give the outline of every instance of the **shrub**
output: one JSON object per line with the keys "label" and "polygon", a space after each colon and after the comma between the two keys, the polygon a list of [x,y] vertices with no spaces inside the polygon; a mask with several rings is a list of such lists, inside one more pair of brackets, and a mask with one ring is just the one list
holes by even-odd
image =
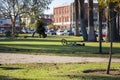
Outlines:
{"label": "shrub", "polygon": [[5,36],[7,37],[11,37],[11,32],[10,31],[6,31]]}

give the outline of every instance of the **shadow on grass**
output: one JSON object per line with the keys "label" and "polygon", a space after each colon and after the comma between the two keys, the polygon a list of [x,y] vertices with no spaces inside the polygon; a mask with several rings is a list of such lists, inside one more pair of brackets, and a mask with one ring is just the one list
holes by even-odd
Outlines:
{"label": "shadow on grass", "polygon": [[82,75],[84,74],[78,75],[80,74],[76,75],[72,74],[73,75],[58,75],[58,77],[68,77],[72,80],[72,79],[75,80],[73,79],[80,80],[78,79],[83,80],[120,80],[120,76],[113,76],[105,75],[107,76],[101,75],[97,74],[99,75],[96,74],[92,75],[94,74],[90,75],[91,74],[87,75],[86,74]]}
{"label": "shadow on grass", "polygon": [[[33,39],[16,39],[10,40],[12,39],[8,40],[0,40],[0,42],[1,42],[3,42],[5,43],[3,45],[2,43],[0,45],[0,52],[3,53],[8,53],[6,52],[11,53],[30,53],[34,54],[32,53],[39,54],[57,54],[62,55],[66,54],[64,55],[70,55],[70,53],[73,57],[75,54],[75,56],[83,54],[82,55],[94,54],[98,55],[99,53],[99,46],[95,47],[96,46],[88,46],[86,42],[86,46],[69,46],[71,45],[67,46],[63,46],[61,43],[61,38],[59,38],[56,40],[47,38],[45,39],[38,39],[40,38],[36,39],[32,38]],[[102,51],[103,51],[102,55],[105,54],[103,55],[108,55],[109,51],[109,47],[104,47],[103,45]],[[113,50],[114,53],[119,53],[120,53],[120,48],[118,47],[114,47]],[[6,43],[4,42],[12,42],[9,44]],[[38,42],[34,44],[34,43],[32,45],[32,41],[33,42]],[[70,43],[73,40],[69,40]],[[15,40],[15,42],[18,41],[18,43],[14,43]],[[120,57],[120,55],[117,54],[118,57]],[[24,42],[26,43],[21,43]],[[48,42],[49,44],[46,43]],[[29,44],[30,42],[31,44]]]}
{"label": "shadow on grass", "polygon": [[19,70],[23,68],[10,67],[0,67],[1,69],[6,70]]}
{"label": "shadow on grass", "polygon": [[[87,46],[75,46],[77,47],[73,46],[67,46],[59,45],[45,44],[46,45],[40,44],[2,44],[0,47],[0,52],[2,53],[6,52],[13,53],[29,53],[42,54],[46,53],[49,54],[53,53],[51,54],[61,54],[59,55],[64,54],[69,54],[67,55],[71,54],[78,55],[83,54],[87,55],[88,54],[98,54],[99,52],[99,47]],[[105,54],[105,55],[109,53],[109,48],[107,47],[103,47],[103,54],[101,55]],[[120,49],[116,47],[117,48],[113,48],[113,52],[116,53],[120,53]]]}
{"label": "shadow on grass", "polygon": [[[87,74],[91,73],[96,74],[106,74],[107,70],[105,69],[96,69],[94,70],[87,70],[83,71],[83,73],[87,73]],[[120,69],[110,69],[110,75],[120,75]]]}
{"label": "shadow on grass", "polygon": [[12,42],[16,41],[25,42],[60,42],[62,40],[55,40],[51,39],[53,40],[47,39],[2,39],[4,40],[0,40],[0,42],[6,42],[4,41],[9,42],[7,41]]}
{"label": "shadow on grass", "polygon": [[30,79],[23,79],[15,78],[7,76],[0,76],[0,80],[32,80]]}

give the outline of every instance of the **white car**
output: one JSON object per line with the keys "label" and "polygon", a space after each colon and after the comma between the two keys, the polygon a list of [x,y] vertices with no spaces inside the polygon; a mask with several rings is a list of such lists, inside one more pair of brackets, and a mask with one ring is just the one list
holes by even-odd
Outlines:
{"label": "white car", "polygon": [[25,33],[34,33],[35,31],[36,30],[32,30],[26,29],[27,30],[23,29],[22,28],[22,32]]}
{"label": "white car", "polygon": [[47,34],[56,35],[56,31],[52,30],[49,30],[45,33]]}
{"label": "white car", "polygon": [[58,35],[64,35],[65,34],[64,30],[59,30],[55,33]]}

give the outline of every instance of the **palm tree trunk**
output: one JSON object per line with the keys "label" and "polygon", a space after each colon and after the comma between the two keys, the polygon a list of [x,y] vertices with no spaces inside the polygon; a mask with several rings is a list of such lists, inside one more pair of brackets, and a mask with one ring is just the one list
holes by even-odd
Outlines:
{"label": "palm tree trunk", "polygon": [[89,7],[88,11],[89,9],[88,14],[88,41],[96,41],[97,40],[95,34],[94,28],[93,17],[93,0],[88,0],[88,7]]}
{"label": "palm tree trunk", "polygon": [[78,29],[79,25],[78,23],[79,19],[79,16],[78,18],[79,14],[78,4],[78,0],[73,1],[75,2],[75,17],[76,21],[75,19],[76,24],[75,29],[75,36],[79,36],[79,27]]}
{"label": "palm tree trunk", "polygon": [[80,8],[79,6],[80,10],[80,24],[82,32],[83,40],[86,41],[88,40],[88,37],[86,29],[85,17],[84,13],[85,15],[84,6],[84,0],[79,0],[79,4]]}

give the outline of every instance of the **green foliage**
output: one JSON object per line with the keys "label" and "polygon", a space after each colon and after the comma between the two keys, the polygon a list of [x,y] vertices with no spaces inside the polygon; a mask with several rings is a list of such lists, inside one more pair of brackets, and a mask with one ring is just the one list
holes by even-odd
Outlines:
{"label": "green foliage", "polygon": [[98,6],[99,10],[102,10],[106,8],[107,6],[107,5],[105,1],[106,0],[98,0]]}
{"label": "green foliage", "polygon": [[42,13],[44,13],[42,12],[46,9],[48,9],[48,5],[53,1],[51,0],[32,0],[28,2],[31,4],[33,3],[32,8],[31,6],[30,12],[31,12],[35,13],[33,14],[36,18],[37,17]]}
{"label": "green foliage", "polygon": [[120,9],[120,0],[98,0],[99,11],[100,10],[102,10],[106,8],[109,4],[110,3],[117,3],[115,7],[114,7],[116,11],[119,11]]}
{"label": "green foliage", "polygon": [[42,14],[40,13],[44,12],[45,8],[46,10],[49,4],[50,4],[52,0],[0,0],[0,14],[4,16],[5,17],[6,17],[10,18],[13,25],[12,28],[12,34],[16,31],[13,31],[13,29],[15,26],[16,20],[15,19],[20,15],[31,15],[38,16],[38,14]]}
{"label": "green foliage", "polygon": [[53,24],[49,24],[51,25],[48,25],[49,29],[54,29],[54,25]]}
{"label": "green foliage", "polygon": [[41,39],[42,36],[44,38],[48,36],[45,34],[45,26],[44,28],[45,24],[44,22],[39,20],[38,18],[37,20],[36,27],[36,31],[39,35]]}
{"label": "green foliage", "polygon": [[32,30],[35,28],[35,24],[33,23],[29,23],[28,27],[31,31]]}
{"label": "green foliage", "polygon": [[5,33],[6,37],[11,37],[12,35],[10,31],[8,31]]}
{"label": "green foliage", "polygon": [[37,33],[41,34],[43,32],[45,32],[44,24],[45,26],[44,22],[43,22],[38,19],[36,25],[37,29],[36,30]]}

